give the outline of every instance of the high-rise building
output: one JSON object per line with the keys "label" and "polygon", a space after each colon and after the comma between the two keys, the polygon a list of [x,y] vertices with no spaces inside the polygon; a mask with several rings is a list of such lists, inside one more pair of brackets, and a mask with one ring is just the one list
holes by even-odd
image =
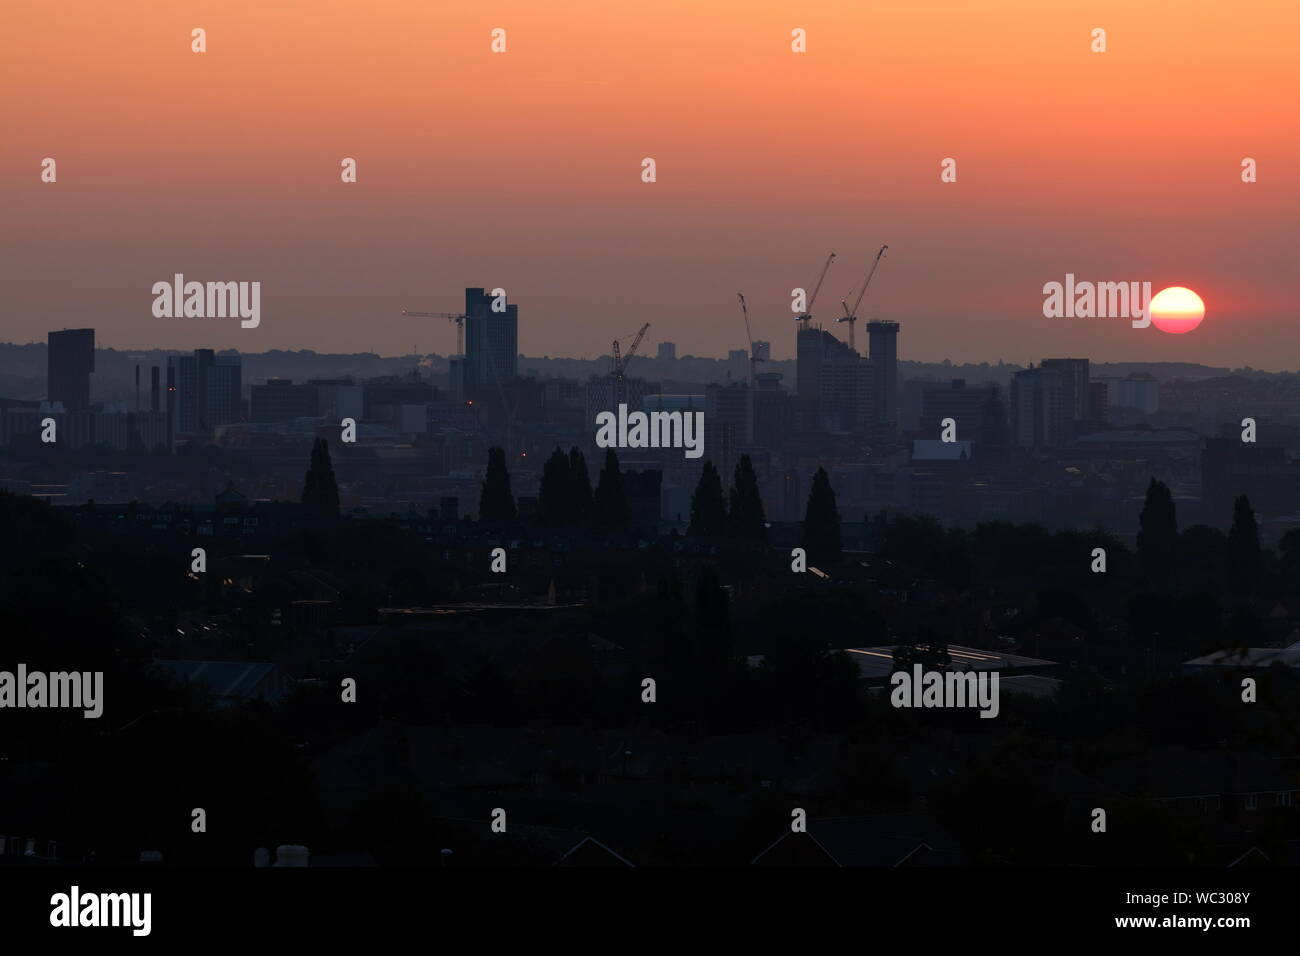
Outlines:
{"label": "high-rise building", "polygon": [[1109,405],[1134,408],[1146,414],[1152,414],[1159,409],[1159,382],[1148,373],[1134,373],[1123,379],[1110,381]]}
{"label": "high-rise building", "polygon": [[363,415],[368,420],[391,418],[391,408],[408,405],[427,405],[435,400],[437,391],[432,383],[419,378],[417,373],[415,377],[403,378],[389,377],[372,379],[365,383],[363,389]]}
{"label": "high-rise building", "polygon": [[980,410],[980,428],[978,440],[985,450],[1005,448],[1008,443],[1007,411],[1000,386],[996,384],[989,384],[985,392],[985,398]]}
{"label": "high-rise building", "polygon": [[193,355],[168,356],[168,417],[172,436],[183,434],[210,435],[216,427],[238,421],[240,417],[242,384],[242,357],[237,354],[216,354],[212,349],[197,349]]}
{"label": "high-rise building", "polygon": [[207,369],[203,423],[206,430],[212,430],[219,426],[233,423],[241,420],[242,356],[223,354],[215,356],[211,365]]}
{"label": "high-rise building", "polygon": [[664,342],[658,343],[657,358],[660,360],[666,360],[671,361],[676,359],[676,346],[674,342]]}
{"label": "high-rise building", "polygon": [[286,422],[298,418],[313,418],[317,416],[317,391],[315,385],[295,384],[291,379],[269,378],[264,385],[251,385],[250,390],[250,420],[254,422]]}
{"label": "high-rise building", "polygon": [[1109,392],[1106,382],[1089,382],[1088,389],[1088,398],[1087,421],[1092,428],[1097,429],[1104,428],[1109,418]]}
{"label": "high-rise building", "polygon": [[808,430],[853,432],[861,430],[872,420],[873,397],[871,364],[854,350],[821,328],[801,327],[797,332],[797,408],[800,427]]}
{"label": "high-rise building", "polygon": [[920,423],[920,430],[927,439],[940,437],[943,419],[952,418],[956,424],[956,439],[961,440],[974,440],[978,438],[984,415],[984,407],[990,396],[989,389],[985,387],[968,387],[964,379],[954,379],[949,386],[928,386],[923,390]]}
{"label": "high-rise building", "polygon": [[730,484],[741,449],[753,445],[753,404],[754,390],[746,383],[732,383],[725,385],[711,384],[705,388],[705,447],[704,457],[713,461],[723,478],[724,489]]}
{"label": "high-rise building", "polygon": [[795,405],[791,396],[781,385],[782,374],[777,372],[759,372],[756,377],[757,386],[753,396],[753,439],[758,446],[770,448],[786,440],[795,425]]}
{"label": "high-rise building", "polygon": [[448,393],[451,400],[459,403],[465,401],[467,397],[466,388],[466,359],[462,356],[449,358],[449,384]]}
{"label": "high-rise building", "polygon": [[199,429],[198,397],[200,393],[197,354],[167,356],[168,402],[169,425],[173,440],[177,435],[198,433]]}
{"label": "high-rise building", "polygon": [[870,361],[874,378],[873,391],[873,421],[878,424],[896,426],[899,421],[898,398],[899,389],[897,365],[897,338],[900,326],[896,321],[873,320],[867,323]]}
{"label": "high-rise building", "polygon": [[629,411],[641,409],[647,397],[655,395],[659,392],[659,385],[640,378],[626,377],[622,384],[622,394],[620,399],[615,378],[611,375],[591,377],[585,387],[585,428],[592,437],[596,432],[596,416],[602,412],[617,412],[620,401],[628,406]]}
{"label": "high-rise building", "polygon": [[169,450],[173,448],[175,444],[177,409],[179,404],[177,392],[177,375],[179,368],[179,357],[168,356],[166,367],[165,419],[166,423],[166,445]]}
{"label": "high-rise building", "polygon": [[1064,388],[1061,373],[1055,368],[1032,367],[1014,374],[1011,385],[1011,411],[1013,443],[1020,447],[1049,447],[1061,445],[1067,439],[1064,399]]}
{"label": "high-rise building", "polygon": [[94,329],[67,329],[47,334],[47,396],[50,403],[61,402],[67,411],[87,411],[90,405],[89,392],[90,376],[94,369],[95,346]]}
{"label": "high-rise building", "polygon": [[466,350],[464,374],[464,392],[470,399],[483,400],[498,395],[498,387],[514,381],[517,376],[518,348],[518,305],[504,304],[504,296],[497,310],[492,309],[499,297],[486,294],[484,288],[465,288],[465,328]]}
{"label": "high-rise building", "polygon": [[1294,512],[1295,489],[1300,479],[1300,461],[1289,461],[1284,447],[1241,442],[1238,438],[1206,437],[1201,457],[1201,519],[1213,527],[1227,528],[1232,518],[1234,503],[1238,496],[1245,494],[1258,515],[1286,515]]}
{"label": "high-rise building", "polygon": [[1090,417],[1089,359],[1065,358],[1056,359],[1044,359],[1040,364],[1041,368],[1058,371],[1061,378],[1062,423],[1066,433],[1063,438],[1067,440],[1076,436],[1079,425],[1088,421]]}
{"label": "high-rise building", "polygon": [[746,349],[728,350],[726,365],[726,370],[729,377],[735,380],[747,381],[750,373],[750,356]]}

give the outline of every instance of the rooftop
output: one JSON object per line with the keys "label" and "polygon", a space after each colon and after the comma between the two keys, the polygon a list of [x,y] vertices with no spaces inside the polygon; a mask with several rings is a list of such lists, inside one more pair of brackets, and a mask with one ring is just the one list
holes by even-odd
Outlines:
{"label": "rooftop", "polygon": [[[981,671],[1003,671],[1055,667],[1057,662],[955,645],[950,645],[948,649],[952,662],[950,669]],[[887,679],[894,669],[893,653],[896,645],[886,646],[844,649],[853,655],[859,669],[859,676],[865,679]]]}
{"label": "rooftop", "polygon": [[1291,668],[1300,668],[1300,641],[1286,648],[1235,648],[1219,650],[1183,663],[1184,670],[1194,670],[1204,668],[1267,668],[1276,662]]}

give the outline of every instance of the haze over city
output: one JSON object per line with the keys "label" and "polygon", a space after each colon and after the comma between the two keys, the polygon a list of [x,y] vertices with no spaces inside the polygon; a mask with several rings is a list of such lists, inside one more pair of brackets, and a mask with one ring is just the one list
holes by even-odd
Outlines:
{"label": "haze over city", "polygon": [[[8,934],[86,927],[133,936],[328,939],[451,929],[548,928],[576,910],[590,938],[627,938],[629,889],[674,939],[719,921],[719,889],[742,879],[769,951],[782,918],[802,936],[834,919],[790,902],[873,904],[903,943],[1076,939],[1092,930],[1289,928],[1300,840],[1300,336],[1295,336],[1300,5],[1143,0],[502,2],[8,1],[0,20],[0,914]],[[940,898],[966,918],[934,920]]]}
{"label": "haze over city", "polygon": [[[10,3],[0,47],[11,74],[2,96],[9,134],[0,145],[5,340],[41,341],[49,328],[95,325],[101,344],[128,349],[148,346],[452,353],[450,326],[402,317],[401,309],[453,310],[466,283],[502,288],[529,308],[519,331],[521,353],[596,357],[647,321],[682,354],[720,355],[743,346],[734,293],[748,297],[757,338],[772,341],[774,359],[794,355],[790,290],[811,285],[828,250],[840,255],[826,281],[819,317],[830,321],[882,242],[891,246],[862,314],[901,322],[909,358],[1029,362],[1050,354],[1088,354],[1097,361],[1185,361],[1282,369],[1300,367],[1289,273],[1296,256],[1300,135],[1286,117],[1295,99],[1295,9],[1258,9],[1245,18],[1211,2],[1122,4],[847,5],[668,4],[625,10],[576,1],[560,16],[529,4],[399,3],[374,11],[332,0],[300,9],[242,2],[188,6],[68,4],[76,29],[52,31],[41,3]],[[1192,334],[1174,337],[1109,319],[1045,319],[1041,286],[1069,272],[1085,279],[1191,286],[1206,300],[1207,321]],[[254,330],[234,322],[153,318],[149,287],[179,271],[197,280],[261,281],[264,321]],[[1085,17],[1107,27],[1105,55],[1065,39]],[[508,22],[509,56],[493,56],[476,38]],[[195,22],[207,27],[209,52],[194,57],[186,39]],[[58,184],[41,183],[38,164],[45,155],[59,160]],[[791,27],[807,30],[807,54],[790,55]],[[339,182],[342,158],[357,159],[357,183]],[[940,160],[957,160],[957,182],[940,182]],[[1258,162],[1258,182],[1241,182],[1242,158]],[[657,181],[641,181],[642,158],[656,159]]]}

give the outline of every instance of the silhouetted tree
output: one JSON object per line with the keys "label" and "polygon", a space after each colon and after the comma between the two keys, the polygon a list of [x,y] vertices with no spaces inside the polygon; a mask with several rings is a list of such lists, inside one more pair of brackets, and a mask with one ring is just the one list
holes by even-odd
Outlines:
{"label": "silhouetted tree", "polygon": [[968,588],[972,582],[973,572],[970,560],[968,535],[961,529],[951,529],[943,533],[933,549],[926,554],[921,565],[922,571],[947,587],[962,590]]}
{"label": "silhouetted tree", "polygon": [[611,447],[607,452],[604,466],[600,474],[593,501],[593,518],[596,526],[606,531],[620,531],[627,529],[630,519],[629,509],[621,478],[621,473],[617,456]]}
{"label": "silhouetted tree", "polygon": [[892,656],[892,671],[911,671],[914,664],[920,664],[927,669],[940,669],[949,666],[952,662],[947,642],[939,638],[928,628],[923,627],[916,639],[905,639],[895,646]]}
{"label": "silhouetted tree", "polygon": [[303,507],[313,514],[325,517],[337,517],[340,509],[338,489],[326,440],[318,437],[313,443],[309,467],[305,477],[302,501]]}
{"label": "silhouetted tree", "polygon": [[572,477],[570,473],[570,458],[557,446],[544,465],[538,496],[538,514],[543,524],[550,527],[563,526],[572,520],[573,512]]}
{"label": "silhouetted tree", "polygon": [[571,519],[575,524],[584,525],[590,520],[593,504],[593,494],[585,457],[577,446],[572,446],[569,455],[569,473],[572,503],[572,514]]}
{"label": "silhouetted tree", "polygon": [[914,664],[919,662],[918,648],[913,640],[905,639],[895,645],[892,654],[891,672],[901,671],[910,673]]}
{"label": "silhouetted tree", "polygon": [[1165,582],[1169,580],[1177,548],[1178,536],[1175,508],[1169,488],[1164,483],[1152,478],[1147,489],[1145,501],[1139,520],[1140,528],[1137,539],[1139,557],[1148,575],[1155,581]]}
{"label": "silhouetted tree", "polygon": [[710,564],[701,569],[697,583],[696,596],[696,623],[698,655],[705,673],[718,679],[725,672],[732,654],[731,630],[728,597],[719,580],[716,570]]}
{"label": "silhouetted tree", "polygon": [[720,535],[725,530],[726,518],[726,510],[720,476],[716,468],[711,461],[706,461],[703,466],[701,477],[692,496],[690,525],[687,533],[694,536],[705,536]]}
{"label": "silhouetted tree", "polygon": [[1227,538],[1221,530],[1202,524],[1196,524],[1184,530],[1179,537],[1179,563],[1182,570],[1181,582],[1185,590],[1194,591],[1218,592],[1222,589],[1227,578]]}
{"label": "silhouetted tree", "polygon": [[841,521],[836,505],[835,496],[825,469],[819,467],[814,477],[807,505],[804,526],[803,543],[810,559],[816,561],[834,561],[840,559],[842,550]]}
{"label": "silhouetted tree", "polygon": [[952,662],[947,641],[943,640],[932,634],[928,634],[928,642],[925,646],[925,652],[924,662],[933,668],[940,668],[947,667]]}
{"label": "silhouetted tree", "polygon": [[61,508],[57,510],[44,500],[25,495],[16,495],[0,489],[0,525],[4,530],[8,546],[0,549],[0,569],[45,557],[68,556],[74,552],[76,536]]}
{"label": "silhouetted tree", "polygon": [[515,501],[511,491],[510,478],[506,466],[504,449],[495,446],[490,449],[487,469],[482,488],[479,507],[479,521],[492,526],[503,527],[513,524],[517,516]]}
{"label": "silhouetted tree", "polygon": [[1279,549],[1281,557],[1280,564],[1285,583],[1291,586],[1295,586],[1297,575],[1300,571],[1300,528],[1292,528],[1283,535],[1279,543]]}
{"label": "silhouetted tree", "polygon": [[1243,495],[1235,498],[1233,521],[1227,538],[1230,575],[1234,590],[1248,592],[1253,589],[1261,569],[1262,563],[1258,524],[1247,496]]}
{"label": "silhouetted tree", "polygon": [[674,573],[659,576],[657,584],[657,599],[654,606],[654,636],[661,643],[659,657],[665,664],[667,672],[675,676],[685,674],[689,668],[690,658],[689,648],[685,641],[685,626],[686,616],[684,587],[680,574]]}
{"label": "silhouetted tree", "polygon": [[903,564],[914,570],[920,570],[930,556],[944,546],[945,534],[942,524],[932,516],[923,514],[913,515],[896,515],[887,516],[881,544],[881,556]]}
{"label": "silhouetted tree", "polygon": [[742,455],[735,469],[733,486],[730,491],[729,532],[736,537],[754,540],[763,540],[766,536],[766,519],[757,479],[750,456]]}

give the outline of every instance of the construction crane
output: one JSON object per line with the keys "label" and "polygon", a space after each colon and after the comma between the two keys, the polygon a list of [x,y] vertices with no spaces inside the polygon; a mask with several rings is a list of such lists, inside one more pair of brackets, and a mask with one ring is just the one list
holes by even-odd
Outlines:
{"label": "construction crane", "polygon": [[750,384],[751,388],[756,387],[756,363],[766,360],[756,355],[748,316],[746,302],[743,294],[737,293],[738,298],[744,319],[749,348],[750,366]]}
{"label": "construction crane", "polygon": [[612,374],[615,380],[615,406],[625,401],[625,374],[627,366],[651,324],[646,322],[639,330],[628,349],[626,356],[621,355],[619,341],[613,340],[613,367]]}
{"label": "construction crane", "polygon": [[[857,311],[868,286],[878,266],[880,259],[884,256],[888,246],[882,245],[867,274],[854,305],[850,311],[845,300],[841,300],[845,315],[837,319],[837,322],[849,322],[849,348],[855,348],[855,339],[854,332],[857,319]],[[848,294],[852,295],[852,288]]]}
{"label": "construction crane", "polygon": [[805,311],[797,316],[795,321],[803,324],[800,328],[807,328],[808,324],[812,317],[812,308],[827,273],[832,262],[836,257],[835,253],[831,252],[826,260],[823,269],[811,296],[807,301]]}
{"label": "construction crane", "polygon": [[456,356],[464,356],[464,323],[468,316],[461,314],[442,312],[422,312],[403,310],[402,315],[406,316],[430,318],[444,318],[454,322],[457,328],[457,347]]}

